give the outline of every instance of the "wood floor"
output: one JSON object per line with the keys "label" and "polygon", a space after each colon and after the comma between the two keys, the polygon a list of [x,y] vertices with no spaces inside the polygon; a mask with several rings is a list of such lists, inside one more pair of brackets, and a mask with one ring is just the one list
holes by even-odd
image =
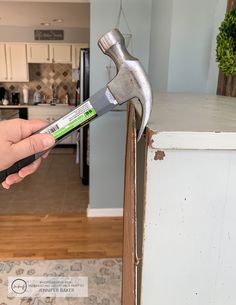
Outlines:
{"label": "wood floor", "polygon": [[13,186],[10,190],[6,190],[0,187],[0,214],[36,214],[85,213],[88,206],[89,198],[89,187],[82,184],[79,171],[79,165],[75,163],[75,150],[71,148],[55,148],[50,154],[42,163],[38,171],[32,175],[29,176],[20,183]]}
{"label": "wood floor", "polygon": [[119,217],[107,218],[88,218],[85,216],[69,214],[56,214],[26,215],[0,215],[0,260],[35,259],[68,259],[91,258],[122,257],[122,242],[123,218]]}

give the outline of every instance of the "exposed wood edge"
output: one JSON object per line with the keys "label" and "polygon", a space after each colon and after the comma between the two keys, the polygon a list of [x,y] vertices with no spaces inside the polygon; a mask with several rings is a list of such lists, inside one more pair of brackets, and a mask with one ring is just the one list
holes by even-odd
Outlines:
{"label": "exposed wood edge", "polygon": [[123,247],[123,269],[122,292],[122,305],[135,305],[136,301],[135,290],[136,280],[135,269],[136,271],[135,262],[135,218],[136,190],[136,132],[135,113],[135,109],[134,105],[130,102],[128,113],[128,125],[127,130],[126,149],[125,172],[125,181],[124,204],[124,229],[123,233],[124,238]]}

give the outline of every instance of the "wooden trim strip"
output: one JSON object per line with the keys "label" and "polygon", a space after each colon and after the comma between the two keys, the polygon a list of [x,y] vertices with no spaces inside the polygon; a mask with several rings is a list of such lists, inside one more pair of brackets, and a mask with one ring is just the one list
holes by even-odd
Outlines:
{"label": "wooden trim strip", "polygon": [[136,187],[136,128],[135,113],[135,109],[134,105],[130,102],[128,112],[128,122],[127,131],[126,148],[125,171],[125,179],[124,202],[124,227],[123,258],[123,270],[122,293],[122,305],[135,305],[136,303],[135,289],[136,283],[135,249],[135,225]]}

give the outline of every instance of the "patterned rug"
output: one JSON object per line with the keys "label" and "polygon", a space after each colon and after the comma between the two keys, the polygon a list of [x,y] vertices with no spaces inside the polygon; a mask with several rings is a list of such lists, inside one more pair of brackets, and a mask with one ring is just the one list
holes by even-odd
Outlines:
{"label": "patterned rug", "polygon": [[[121,305],[121,289],[122,267],[122,258],[117,258],[115,259],[100,259],[66,260],[62,260],[14,261],[4,261],[0,262],[0,305]],[[30,297],[26,298],[12,297],[8,297],[8,277],[28,277],[88,277],[88,297],[80,298],[72,298],[68,297],[62,298],[54,297],[38,298]]]}

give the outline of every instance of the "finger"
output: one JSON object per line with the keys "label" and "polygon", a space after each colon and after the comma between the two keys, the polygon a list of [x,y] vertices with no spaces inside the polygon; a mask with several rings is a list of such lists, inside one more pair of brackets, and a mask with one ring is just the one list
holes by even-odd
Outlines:
{"label": "finger", "polygon": [[[26,121],[28,125],[29,126],[25,126],[23,123],[22,130],[22,131],[24,134],[23,138],[24,138],[41,129],[49,124],[48,121],[40,120],[28,120]],[[30,129],[30,134],[29,132]]]}
{"label": "finger", "polygon": [[6,189],[9,189],[10,187],[6,182],[5,180],[3,183],[2,181],[2,187]]}
{"label": "finger", "polygon": [[38,159],[29,165],[21,169],[18,173],[19,177],[24,178],[29,175],[35,172],[39,167],[41,163],[42,159],[40,158]]}
{"label": "finger", "polygon": [[38,120],[28,120],[18,119],[14,119],[12,120],[6,120],[6,122],[4,122],[7,135],[6,135],[8,140],[13,143],[16,143],[23,139],[31,135],[35,132],[41,129],[47,125],[48,125],[48,121]]}
{"label": "finger", "polygon": [[12,152],[14,155],[15,162],[28,156],[29,156],[33,155],[37,153],[42,152],[52,147],[55,143],[55,141],[52,135],[46,134],[36,134],[24,139],[17,143],[13,144],[12,145]]}
{"label": "finger", "polygon": [[7,177],[5,181],[9,187],[14,184],[17,183],[21,182],[23,179],[24,178],[20,177],[18,173],[14,173],[16,174],[12,174]]}

